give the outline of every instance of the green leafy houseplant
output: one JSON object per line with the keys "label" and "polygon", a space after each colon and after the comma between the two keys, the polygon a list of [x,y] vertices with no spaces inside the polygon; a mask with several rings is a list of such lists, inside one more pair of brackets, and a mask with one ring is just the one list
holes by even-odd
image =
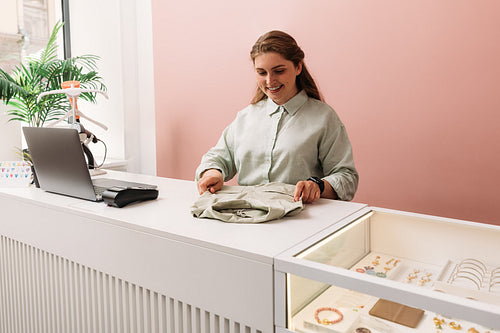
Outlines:
{"label": "green leafy houseplant", "polygon": [[[62,60],[57,58],[57,35],[64,23],[57,23],[54,27],[45,49],[40,52],[38,56],[28,56],[25,62],[16,67],[10,75],[0,68],[0,98],[5,104],[14,108],[6,111],[10,117],[9,121],[17,120],[33,126],[41,127],[47,122],[59,119],[63,115],[72,107],[65,94],[57,94],[45,96],[38,104],[37,99],[40,93],[61,88],[61,82],[72,80],[80,81],[80,88],[106,90],[103,80],[97,72],[97,61],[100,57],[93,55],[85,55]],[[96,93],[82,93],[79,98],[96,103]]]}

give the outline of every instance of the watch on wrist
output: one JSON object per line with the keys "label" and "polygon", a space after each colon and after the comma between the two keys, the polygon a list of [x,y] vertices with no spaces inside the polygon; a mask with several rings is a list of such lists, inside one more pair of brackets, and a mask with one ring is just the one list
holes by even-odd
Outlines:
{"label": "watch on wrist", "polygon": [[318,185],[320,190],[320,194],[322,194],[325,188],[325,185],[323,180],[317,177],[316,177],[312,176],[314,177],[310,177],[306,180],[311,181],[312,181]]}

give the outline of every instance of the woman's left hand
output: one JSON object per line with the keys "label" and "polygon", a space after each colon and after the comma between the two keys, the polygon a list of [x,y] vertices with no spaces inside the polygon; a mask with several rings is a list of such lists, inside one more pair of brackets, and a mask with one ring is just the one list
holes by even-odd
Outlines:
{"label": "woman's left hand", "polygon": [[306,203],[311,203],[318,200],[321,195],[320,190],[318,185],[312,181],[306,181],[299,181],[296,185],[294,193],[294,201],[299,201],[302,197],[302,202],[308,204]]}
{"label": "woman's left hand", "polygon": [[331,199],[339,199],[336,193],[328,181],[324,181],[325,186],[323,194],[320,193],[320,190],[318,185],[312,181],[305,181],[299,181],[296,185],[294,193],[294,201],[298,201],[302,198],[303,203],[312,203],[317,200],[321,197]]}

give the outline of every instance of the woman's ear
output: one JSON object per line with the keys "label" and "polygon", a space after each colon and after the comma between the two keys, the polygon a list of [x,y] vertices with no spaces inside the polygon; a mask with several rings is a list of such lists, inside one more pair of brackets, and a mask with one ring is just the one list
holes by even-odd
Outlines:
{"label": "woman's ear", "polygon": [[300,62],[296,67],[296,76],[300,75],[302,70],[302,62]]}

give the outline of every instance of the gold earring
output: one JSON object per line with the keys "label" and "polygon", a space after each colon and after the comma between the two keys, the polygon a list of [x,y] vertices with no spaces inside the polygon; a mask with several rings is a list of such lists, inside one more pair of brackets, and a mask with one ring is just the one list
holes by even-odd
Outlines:
{"label": "gold earring", "polygon": [[444,319],[440,319],[436,317],[434,317],[433,320],[434,323],[436,328],[438,329],[442,329],[442,324],[446,323]]}
{"label": "gold earring", "polygon": [[406,279],[407,279],[407,283],[411,283],[413,279],[416,279],[417,278],[417,274],[409,273]]}
{"label": "gold earring", "polygon": [[421,277],[420,282],[419,280],[419,285],[422,286],[426,283],[432,281],[430,280],[432,279],[428,278]]}

